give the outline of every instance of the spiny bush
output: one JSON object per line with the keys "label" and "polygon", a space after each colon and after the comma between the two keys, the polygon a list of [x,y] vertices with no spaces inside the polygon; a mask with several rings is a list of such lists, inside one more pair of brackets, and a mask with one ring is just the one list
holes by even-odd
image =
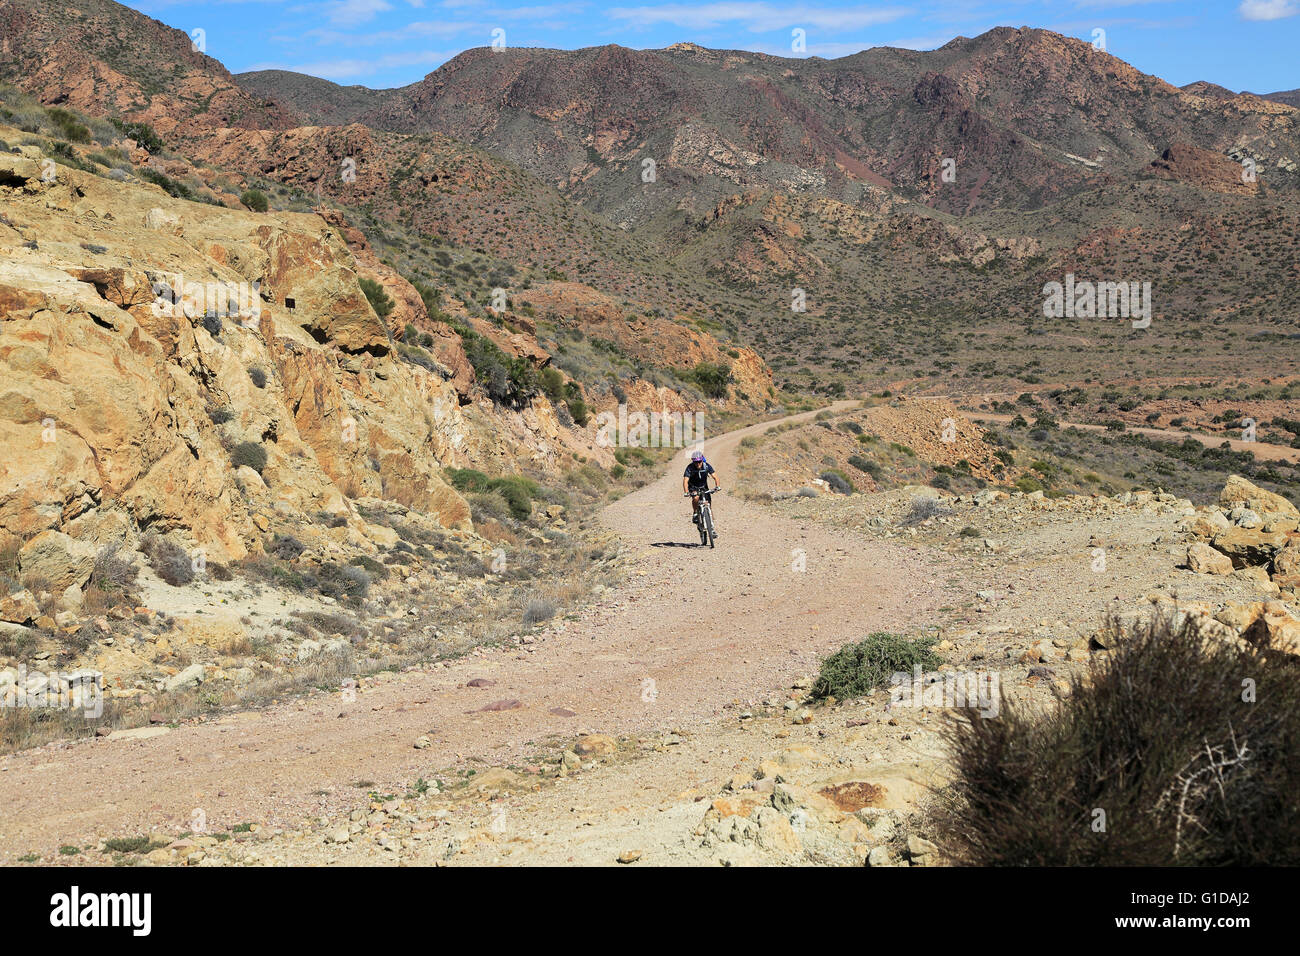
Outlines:
{"label": "spiny bush", "polygon": [[182,586],[193,581],[195,574],[191,557],[183,548],[171,540],[151,532],[145,536],[142,542],[142,549],[155,573],[165,582],[174,586]]}
{"label": "spiny bush", "polygon": [[548,620],[555,616],[557,609],[554,603],[544,599],[534,598],[528,601],[523,614],[523,622],[524,626],[530,627]]}
{"label": "spiny bush", "polygon": [[940,803],[936,839],[956,861],[970,865],[1241,866],[1300,864],[1300,659],[1272,648],[1203,639],[1192,620],[1181,622],[1161,613],[1125,632],[1114,619],[1105,627],[1115,650],[1074,681],[1060,708],[1038,712],[1004,702],[996,720],[968,713],[952,720],[946,731],[955,774]]}
{"label": "spiny bush", "polygon": [[822,472],[819,477],[834,491],[841,494],[850,494],[855,492],[855,487],[841,471],[831,469]]}
{"label": "spiny bush", "polygon": [[919,664],[923,670],[933,670],[943,662],[931,649],[936,639],[931,637],[911,639],[895,634],[876,631],[861,641],[844,646],[824,660],[819,675],[809,693],[816,700],[832,696],[840,700],[864,696],[887,682],[893,674],[901,672],[911,675],[915,666]]}
{"label": "spiny bush", "polygon": [[942,503],[939,499],[931,497],[921,497],[914,500],[911,504],[908,512],[900,522],[901,527],[912,527],[920,524],[929,518],[948,515],[952,514],[952,510]]}
{"label": "spiny bush", "polygon": [[317,589],[323,594],[338,599],[359,600],[367,595],[371,584],[371,576],[365,569],[354,565],[338,565],[327,561],[321,565],[315,576]]}
{"label": "spiny bush", "polygon": [[115,543],[99,549],[93,565],[89,586],[104,592],[125,595],[130,592],[136,581],[138,570],[134,562],[120,556],[121,547]]}
{"label": "spiny bush", "polygon": [[268,545],[266,549],[268,553],[284,561],[294,561],[306,550],[306,546],[300,541],[291,535],[277,533]]}

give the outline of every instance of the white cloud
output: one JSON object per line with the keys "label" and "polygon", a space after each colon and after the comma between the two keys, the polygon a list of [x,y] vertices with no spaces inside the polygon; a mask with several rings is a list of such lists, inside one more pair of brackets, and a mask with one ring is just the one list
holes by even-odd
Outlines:
{"label": "white cloud", "polygon": [[757,44],[746,45],[743,50],[787,58],[819,57],[830,60],[852,55],[875,48],[885,47],[912,50],[934,50],[952,40],[952,35],[931,36],[895,40],[883,43],[862,41],[826,42],[818,43],[808,42],[806,54],[793,54],[789,45]]}
{"label": "white cloud", "polygon": [[342,26],[351,26],[366,22],[374,18],[378,13],[391,11],[393,6],[385,0],[333,0],[325,5],[325,14],[332,23]]}
{"label": "white cloud", "polygon": [[1244,19],[1254,21],[1268,21],[1286,18],[1300,14],[1300,4],[1293,0],[1242,0],[1238,11]]}
{"label": "white cloud", "polygon": [[396,44],[423,37],[438,36],[442,37],[476,31],[486,36],[490,33],[484,24],[462,21],[416,21],[395,29],[362,33],[329,29],[315,29],[306,31],[301,35],[313,38],[321,45],[349,44],[354,46],[361,45]]}
{"label": "white cloud", "polygon": [[700,4],[681,4],[673,3],[656,6],[614,8],[608,11],[610,17],[635,26],[652,26],[668,24],[687,29],[701,30],[715,28],[725,24],[738,23],[755,32],[768,31],[796,27],[811,27],[841,31],[864,28],[896,20],[910,12],[900,8],[875,8],[864,6],[843,8],[821,7],[803,5],[781,6],[765,2],[746,2],[720,2]]}
{"label": "white cloud", "polygon": [[347,58],[300,63],[266,62],[249,66],[247,71],[280,70],[306,74],[337,82],[352,81],[369,76],[386,69],[416,66],[432,68],[438,66],[462,52],[458,50],[443,51],[422,50],[399,53],[394,53],[372,58]]}

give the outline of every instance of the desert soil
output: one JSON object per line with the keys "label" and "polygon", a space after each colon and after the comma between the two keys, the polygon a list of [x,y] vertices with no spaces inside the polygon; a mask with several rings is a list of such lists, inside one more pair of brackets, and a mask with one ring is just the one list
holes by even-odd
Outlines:
{"label": "desert soil", "polygon": [[[289,827],[349,808],[358,798],[357,781],[372,781],[376,790],[403,790],[431,769],[460,766],[472,758],[498,765],[527,761],[542,739],[589,731],[619,734],[660,732],[717,717],[732,700],[751,700],[816,669],[818,657],[872,630],[907,629],[953,598],[951,585],[940,586],[944,562],[905,545],[880,542],[867,549],[857,547],[846,530],[788,517],[728,495],[739,439],[771,423],[727,433],[705,445],[725,489],[717,501],[718,549],[701,549],[679,486],[685,451],[662,478],[612,504],[602,517],[633,552],[627,583],[525,648],[489,649],[465,659],[363,683],[353,703],[336,691],[173,729],[157,727],[46,747],[0,758],[0,861],[123,835],[188,831],[197,809],[213,830],[255,820],[268,827]],[[516,709],[482,710],[499,701],[519,701]],[[796,548],[806,555],[806,571],[794,570]],[[466,687],[476,677],[495,682],[489,687]],[[413,740],[427,735],[430,746],[415,750]]]}
{"label": "desert soil", "polygon": [[[777,424],[770,422],[722,435],[705,446],[722,479],[717,549],[701,549],[679,487],[684,452],[662,477],[607,507],[601,518],[628,551],[626,580],[528,643],[365,679],[353,703],[334,688],[248,713],[49,746],[0,758],[0,864],[34,852],[42,862],[134,862],[212,865],[620,865],[860,865],[875,851],[887,865],[918,861],[907,839],[926,835],[925,804],[946,778],[942,734],[945,706],[899,706],[885,687],[862,699],[805,709],[805,692],[826,653],[877,630],[939,634],[941,656],[953,670],[996,674],[1008,702],[1050,707],[1097,651],[1091,640],[1106,615],[1158,597],[1217,602],[1259,599],[1262,584],[1246,575],[1199,575],[1179,566],[1188,546],[1177,526],[1187,502],[1014,496],[990,503],[953,499],[919,527],[904,520],[917,499],[937,492],[913,486],[865,495],[792,496],[764,504],[731,495],[740,439]],[[193,830],[192,838],[127,859],[94,849],[102,839],[148,834],[159,847]],[[577,758],[578,740],[590,733],[598,748]],[[62,844],[84,852],[60,857]]]}

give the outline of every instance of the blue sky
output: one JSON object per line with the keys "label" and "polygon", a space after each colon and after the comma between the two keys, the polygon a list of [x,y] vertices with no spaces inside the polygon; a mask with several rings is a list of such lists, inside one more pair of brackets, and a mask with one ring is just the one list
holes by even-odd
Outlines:
{"label": "blue sky", "polygon": [[[956,36],[974,36],[996,25],[1041,27],[1090,41],[1102,29],[1108,52],[1179,86],[1200,78],[1237,90],[1269,92],[1300,87],[1300,0],[1140,0],[893,0],[867,5],[846,0],[682,2],[554,0],[255,0],[128,0],[126,4],[193,35],[199,29],[207,52],[234,72],[273,68],[295,70],[339,82],[382,88],[413,83],[464,49],[491,44],[495,34],[510,46],[573,48],[613,43],[635,48],[657,48],[683,40],[713,47],[835,58],[877,45],[931,50]],[[794,29],[804,30],[806,52],[792,52]]]}

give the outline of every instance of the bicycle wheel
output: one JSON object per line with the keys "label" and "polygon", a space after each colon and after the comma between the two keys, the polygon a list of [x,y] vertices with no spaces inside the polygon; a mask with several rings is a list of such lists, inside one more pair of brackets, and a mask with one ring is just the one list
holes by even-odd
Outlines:
{"label": "bicycle wheel", "polygon": [[714,530],[711,513],[711,508],[706,506],[702,510],[703,524],[702,536],[707,536],[708,547],[715,548],[715,541]]}

